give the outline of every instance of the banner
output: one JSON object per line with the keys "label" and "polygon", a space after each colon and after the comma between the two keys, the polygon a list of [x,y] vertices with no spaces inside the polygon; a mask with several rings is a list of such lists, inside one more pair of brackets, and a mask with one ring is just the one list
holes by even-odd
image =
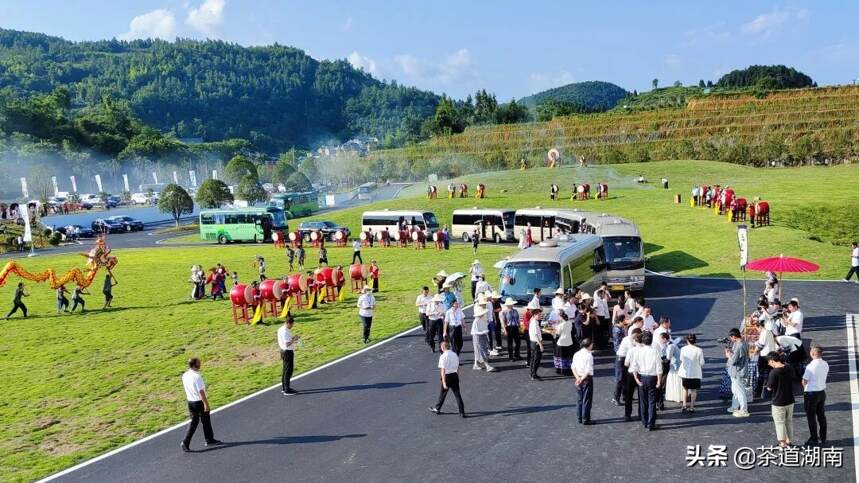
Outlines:
{"label": "banner", "polygon": [[21,177],[20,180],[21,181],[22,195],[25,199],[29,198],[29,194],[26,179],[25,177]]}
{"label": "banner", "polygon": [[32,236],[32,232],[30,220],[30,211],[28,206],[24,205],[23,210],[24,227],[23,240],[25,242],[32,242],[33,240]]}
{"label": "banner", "polygon": [[738,241],[740,253],[740,267],[744,268],[748,262],[748,236],[747,225],[743,224],[738,225]]}
{"label": "banner", "polygon": [[218,172],[217,170],[213,170],[212,173],[212,179],[218,180]]}
{"label": "banner", "polygon": [[52,175],[51,179],[54,191],[54,196],[59,196],[59,191],[57,177]]}
{"label": "banner", "polygon": [[157,174],[156,172],[152,172],[152,174],[154,181],[155,184],[158,184],[158,179]]}
{"label": "banner", "polygon": [[195,172],[194,170],[190,170],[189,173],[189,177],[191,182],[191,186],[195,188],[197,187],[197,182]]}
{"label": "banner", "polygon": [[102,193],[104,191],[103,188],[101,178],[99,174],[96,174],[95,176],[95,180],[97,185],[98,191],[98,193]]}
{"label": "banner", "polygon": [[127,174],[123,174],[123,178],[125,191],[130,192],[130,187],[128,178]]}
{"label": "banner", "polygon": [[77,193],[76,177],[73,175],[69,177],[71,178],[70,179],[72,187],[72,191],[73,193]]}
{"label": "banner", "polygon": [[173,178],[174,184],[179,184],[177,173],[176,171],[173,171]]}

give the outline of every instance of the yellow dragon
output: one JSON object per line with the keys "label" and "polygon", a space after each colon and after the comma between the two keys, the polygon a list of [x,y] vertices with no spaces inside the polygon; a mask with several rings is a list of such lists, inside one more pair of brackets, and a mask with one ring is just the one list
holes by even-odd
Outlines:
{"label": "yellow dragon", "polygon": [[48,282],[51,288],[55,289],[74,281],[81,288],[89,287],[94,280],[100,268],[104,267],[109,273],[118,262],[117,258],[111,254],[111,250],[107,245],[104,237],[99,237],[94,247],[87,254],[80,254],[88,259],[85,272],[75,267],[59,277],[53,269],[48,269],[42,272],[34,273],[27,271],[16,261],[9,261],[0,272],[0,288],[6,283],[8,276],[12,274],[33,282]]}

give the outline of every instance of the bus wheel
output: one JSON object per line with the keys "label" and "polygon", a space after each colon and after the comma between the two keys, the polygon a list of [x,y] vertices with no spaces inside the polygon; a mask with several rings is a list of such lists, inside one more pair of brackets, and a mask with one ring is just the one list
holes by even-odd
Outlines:
{"label": "bus wheel", "polygon": [[468,234],[467,233],[463,233],[462,236],[462,241],[467,243],[468,242],[470,241],[470,238]]}
{"label": "bus wheel", "polygon": [[499,245],[502,241],[500,234],[496,233],[493,238],[495,243]]}
{"label": "bus wheel", "polygon": [[225,235],[224,234],[220,234],[222,235],[219,235],[217,240],[219,245],[220,244],[222,245],[227,243],[227,239]]}

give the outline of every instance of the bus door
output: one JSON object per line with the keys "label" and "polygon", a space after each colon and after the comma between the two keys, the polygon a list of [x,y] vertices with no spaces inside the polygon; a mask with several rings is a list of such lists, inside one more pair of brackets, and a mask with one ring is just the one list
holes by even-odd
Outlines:
{"label": "bus door", "polygon": [[552,234],[555,223],[555,218],[551,216],[540,217],[541,221],[539,231],[539,240],[544,242],[544,240],[552,237]]}

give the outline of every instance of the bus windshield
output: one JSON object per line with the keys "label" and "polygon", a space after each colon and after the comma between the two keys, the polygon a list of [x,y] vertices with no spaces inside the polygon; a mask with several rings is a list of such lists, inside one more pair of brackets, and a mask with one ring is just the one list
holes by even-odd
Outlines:
{"label": "bus windshield", "polygon": [[560,287],[560,264],[552,262],[511,262],[506,264],[502,272],[500,289],[502,296],[512,298],[519,303],[528,303],[533,296],[533,290],[539,287],[542,291],[541,304],[548,304],[554,291]]}
{"label": "bus windshield", "polygon": [[502,212],[504,228],[506,231],[507,229],[511,230],[514,228],[514,224],[515,212],[509,211],[507,212]]}
{"label": "bus windshield", "polygon": [[608,237],[604,239],[604,246],[608,270],[631,270],[643,268],[644,264],[641,239],[637,237],[628,236],[630,237]]}
{"label": "bus windshield", "polygon": [[280,208],[274,206],[270,206],[266,209],[272,216],[272,225],[274,229],[283,229],[287,227],[284,211]]}
{"label": "bus windshield", "polygon": [[438,228],[438,223],[436,218],[434,214],[429,212],[424,212],[423,215],[425,223],[427,228]]}

